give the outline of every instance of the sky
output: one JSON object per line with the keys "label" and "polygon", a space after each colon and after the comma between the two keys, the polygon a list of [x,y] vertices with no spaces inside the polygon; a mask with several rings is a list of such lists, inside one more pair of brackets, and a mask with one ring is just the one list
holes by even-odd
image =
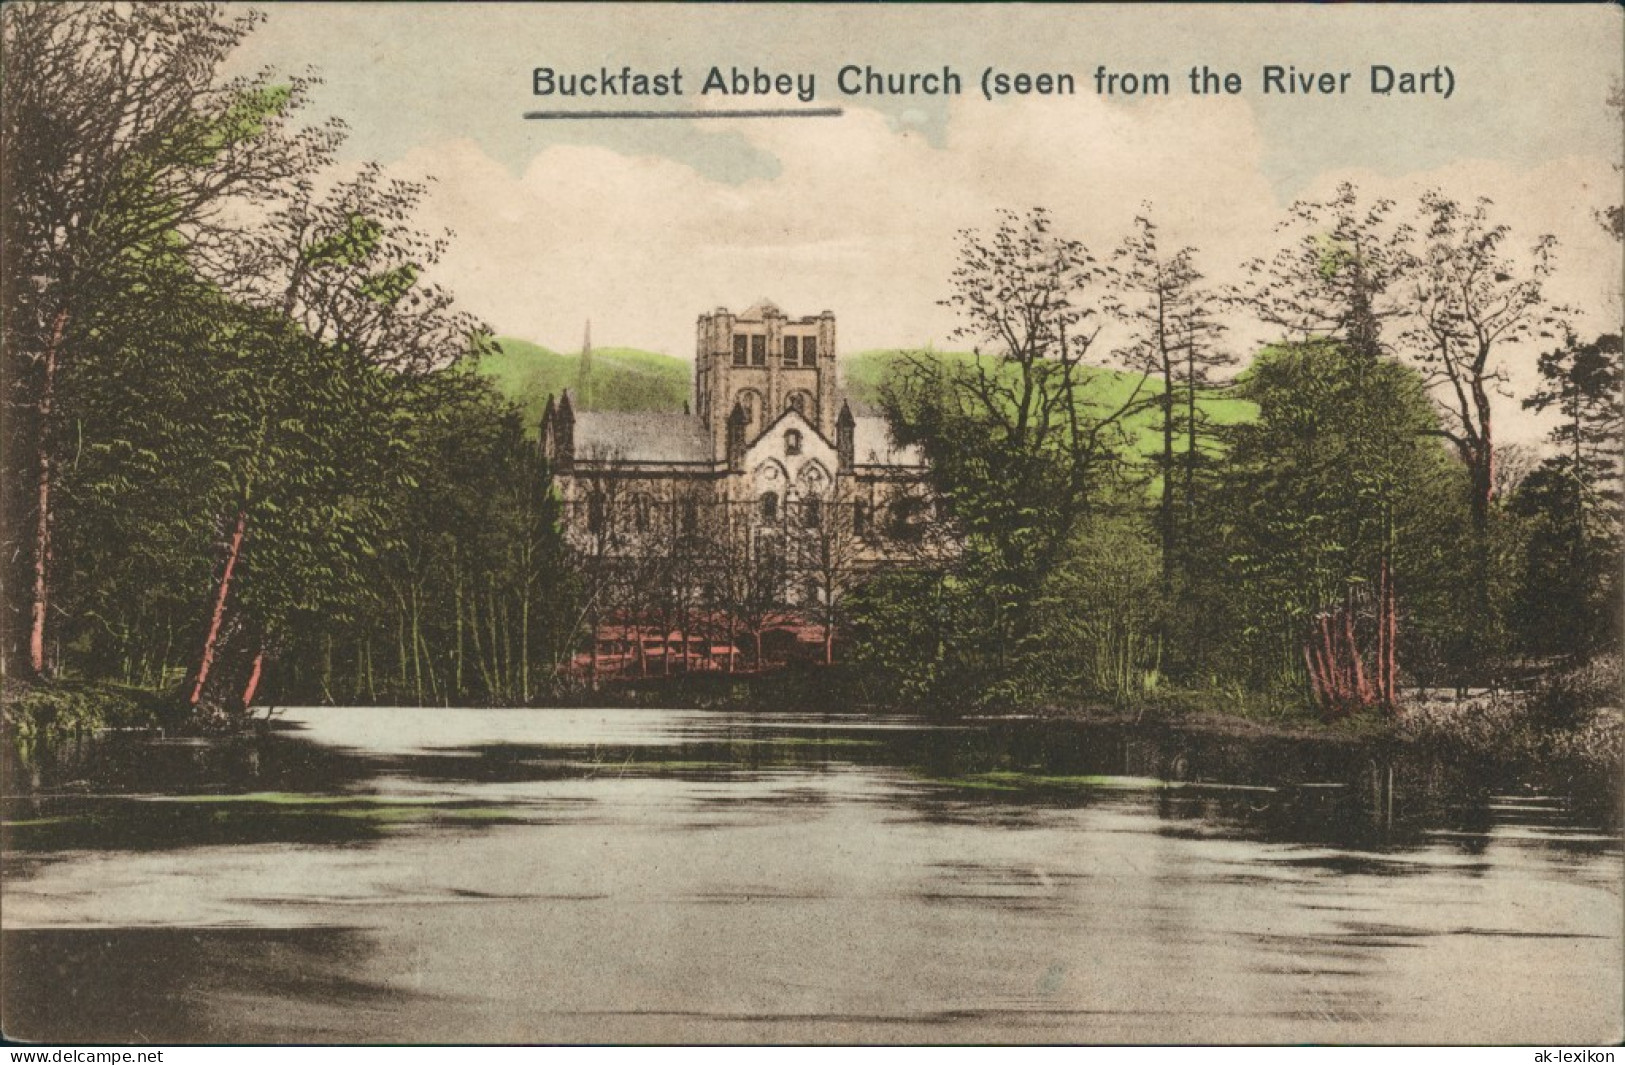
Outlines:
{"label": "sky", "polygon": [[[1605,105],[1625,55],[1625,22],[1617,5],[1442,6],[667,5],[277,4],[234,60],[236,70],[314,71],[324,79],[312,115],[339,114],[351,127],[343,164],[377,160],[404,177],[435,177],[419,223],[455,236],[437,277],[498,332],[574,351],[590,318],[595,345],[629,345],[692,358],[695,317],[720,305],[740,310],[765,296],[793,315],[836,312],[841,350],[954,343],[945,298],[959,231],[992,226],[1000,208],[1048,207],[1062,232],[1109,251],[1148,205],[1168,240],[1191,245],[1212,280],[1233,281],[1245,259],[1269,255],[1288,238],[1276,230],[1292,200],[1328,196],[1341,180],[1405,204],[1432,187],[1466,200],[1487,196],[1521,248],[1545,232],[1560,240],[1553,298],[1583,310],[1582,332],[1619,328],[1622,253],[1594,221],[1597,210],[1621,200],[1621,119]],[[685,96],[643,99],[536,97],[532,79],[538,66],[563,74],[683,71]],[[527,110],[618,107],[677,109],[841,107],[839,118],[527,122]],[[959,71],[966,91],[960,96],[852,97],[837,91],[836,72],[850,63],[886,72]],[[698,95],[710,67],[814,76],[817,98]],[[1073,74],[1075,95],[983,98],[978,81],[986,69]],[[1264,65],[1351,75],[1342,94],[1262,93]],[[1371,65],[1419,73],[1449,67],[1452,93],[1372,95]],[[1167,97],[1097,95],[1095,72],[1169,74]],[[1187,71],[1198,64],[1242,76],[1238,95],[1193,96]],[[1532,384],[1535,351],[1506,353],[1516,392]],[[1512,439],[1540,430],[1505,401],[1503,423]],[[1234,342],[1245,349],[1258,327],[1238,320]]]}

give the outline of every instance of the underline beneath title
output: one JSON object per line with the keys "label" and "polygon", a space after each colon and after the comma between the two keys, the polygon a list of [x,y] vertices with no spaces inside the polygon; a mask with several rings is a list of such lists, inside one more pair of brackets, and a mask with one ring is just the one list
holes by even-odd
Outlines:
{"label": "underline beneath title", "polygon": [[696,110],[550,110],[525,112],[523,116],[526,120],[672,120],[695,119],[838,118],[844,113],[841,107],[823,107],[819,108]]}

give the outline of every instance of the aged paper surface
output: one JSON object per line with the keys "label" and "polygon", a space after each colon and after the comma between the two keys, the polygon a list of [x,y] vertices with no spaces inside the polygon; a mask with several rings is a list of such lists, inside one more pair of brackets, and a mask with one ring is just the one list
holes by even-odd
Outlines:
{"label": "aged paper surface", "polygon": [[[1272,345],[1358,345],[1370,325],[1384,364],[1412,366],[1440,420],[1426,428],[1486,482],[1460,519],[1483,530],[1540,463],[1591,446],[1538,356],[1559,349],[1619,359],[1622,18],[1619,6],[352,4],[274,5],[220,61],[219,78],[304,79],[298,123],[343,122],[307,192],[398,179],[423,189],[311,216],[299,254],[214,280],[235,304],[291,314],[299,332],[407,375],[370,318],[341,344],[318,325],[432,282],[501,346],[487,363],[540,446],[576,570],[556,583],[530,553],[464,581],[464,553],[503,535],[479,508],[506,489],[478,465],[435,468],[444,503],[351,550],[376,514],[341,474],[387,467],[422,438],[337,437],[319,457],[273,458],[348,394],[314,371],[265,378],[294,405],[243,411],[204,386],[170,399],[152,365],[68,358],[78,318],[39,311],[72,285],[8,255],[6,284],[44,324],[11,404],[44,430],[7,437],[20,487],[7,498],[7,684],[116,682],[184,701],[185,727],[21,745],[7,754],[3,997],[7,1037],[48,1042],[1615,1043],[1622,1037],[1622,919],[1616,721],[1531,741],[1522,770],[1419,757],[1415,735],[1312,734],[1271,702],[1259,732],[1163,725],[1151,690],[1182,668],[1164,629],[1052,670],[1013,666],[959,707],[945,668],[913,687],[827,681],[886,622],[900,632],[978,576],[951,570],[977,532],[933,499],[931,439],[898,440],[879,381],[852,377],[860,354],[1001,351],[999,330],[966,331],[967,233],[1054,234],[1119,278],[1124,242],[1150,219],[1166,252],[1188,247],[1214,301],[1161,351],[1183,358],[1223,323],[1214,395]],[[1449,720],[1491,721],[1501,689],[1532,690],[1579,653],[1541,645],[1494,675],[1419,618],[1450,582],[1392,581],[1413,560],[1388,535],[1375,567],[1296,620],[1285,664],[1329,718],[1438,696]],[[1457,317],[1422,256],[1351,325],[1259,294],[1269,263],[1340,203],[1426,245],[1430,221],[1460,236],[1483,199],[1485,319],[1471,322],[1491,361],[1429,362],[1428,328]],[[697,525],[676,493],[703,481],[753,523],[732,569],[676,606],[604,606],[624,548],[592,547],[616,505],[645,545]],[[404,267],[308,292],[309,274],[380,240],[364,216],[400,208],[435,247]],[[1122,653],[1139,702],[1069,731],[1046,685]],[[779,575],[767,607],[748,588],[771,522],[826,531],[822,563]],[[134,407],[195,412],[216,401],[224,414],[174,444],[84,429]],[[952,574],[864,629],[859,577],[916,570]],[[196,495],[203,517],[75,533],[75,516]],[[1128,316],[1105,326],[1087,362],[1153,381]],[[1080,509],[1080,523],[1176,478],[1171,464]],[[1252,707],[1219,658],[1178,683]],[[1083,571],[1062,593],[1012,584],[1014,601],[1080,601],[1110,583]],[[251,735],[178,736],[266,709],[293,706]],[[1569,755],[1602,774],[1604,799],[1551,781]],[[670,574],[626,563],[613,580],[627,604]],[[867,546],[848,559],[830,551],[826,514],[837,511]],[[1508,593],[1508,628],[1541,629],[1540,597]],[[1345,235],[1324,237],[1324,277],[1365,257]],[[248,199],[198,218],[190,235],[267,208]],[[969,660],[993,670],[1025,630],[1007,630]],[[907,664],[952,659],[954,639],[930,637]],[[236,370],[213,361],[189,379],[230,391]],[[204,544],[199,565],[165,567],[165,549]],[[1063,354],[1109,315],[1063,325]],[[934,523],[880,547],[869,529]],[[1095,614],[1059,642],[1096,647]],[[270,246],[298,226],[245,221]],[[1147,516],[1144,552],[1175,542]],[[7,109],[46,106],[10,81]],[[660,686],[678,670],[711,687]],[[1098,616],[1127,616],[1132,590]]]}

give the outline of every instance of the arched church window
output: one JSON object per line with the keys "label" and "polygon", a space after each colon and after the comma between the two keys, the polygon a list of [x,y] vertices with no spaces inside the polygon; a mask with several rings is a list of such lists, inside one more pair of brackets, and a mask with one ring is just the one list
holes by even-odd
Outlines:
{"label": "arched church window", "polygon": [[804,523],[809,528],[816,528],[822,522],[822,500],[815,495],[802,500],[802,507]]}
{"label": "arched church window", "polygon": [[762,521],[777,521],[779,500],[777,493],[769,491],[762,494],[759,499],[759,512]]}
{"label": "arched church window", "polygon": [[737,402],[746,415],[748,429],[753,433],[758,424],[758,417],[761,407],[761,399],[753,389],[744,389],[739,392],[736,398]]}

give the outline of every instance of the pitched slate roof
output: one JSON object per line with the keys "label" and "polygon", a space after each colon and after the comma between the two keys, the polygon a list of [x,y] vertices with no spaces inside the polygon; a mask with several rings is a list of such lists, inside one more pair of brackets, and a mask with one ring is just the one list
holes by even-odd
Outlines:
{"label": "pitched slate roof", "polygon": [[711,442],[699,418],[687,414],[655,412],[580,411],[575,414],[574,451],[577,461],[598,462],[712,462]]}
{"label": "pitched slate roof", "polygon": [[859,415],[854,417],[854,463],[860,466],[871,465],[900,466],[907,467],[924,465],[924,458],[918,447],[912,446],[900,447],[892,441],[886,418],[869,415]]}

